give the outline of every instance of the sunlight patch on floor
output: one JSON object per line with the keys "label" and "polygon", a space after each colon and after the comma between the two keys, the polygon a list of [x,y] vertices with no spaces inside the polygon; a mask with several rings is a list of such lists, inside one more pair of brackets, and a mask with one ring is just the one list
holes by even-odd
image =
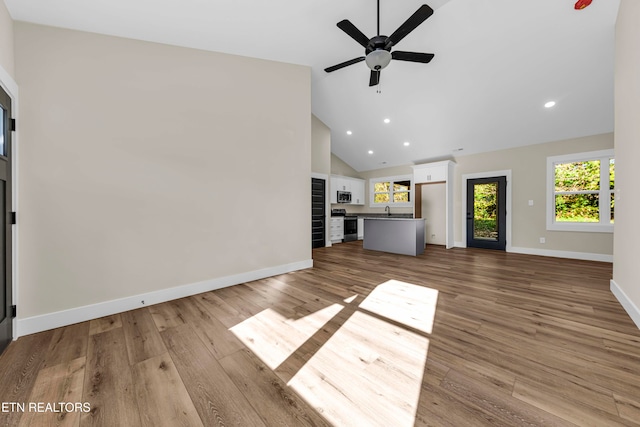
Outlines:
{"label": "sunlight patch on floor", "polygon": [[287,318],[273,309],[266,309],[229,329],[270,368],[274,370],[280,365],[304,343],[342,310],[343,306],[339,304],[334,304],[306,316],[296,319]]}
{"label": "sunlight patch on floor", "polygon": [[[430,339],[424,335],[432,333],[438,297],[438,290],[390,279],[376,286],[366,297],[356,294],[344,299],[344,305],[336,303],[313,311],[313,304],[307,308],[312,312],[306,316],[291,318],[273,309],[267,309],[231,328],[232,332],[272,370],[295,366],[284,362],[306,343],[311,345],[301,357],[303,362],[290,371],[288,385],[333,425],[348,426],[414,426]],[[307,342],[333,318],[334,324],[311,341]],[[345,307],[348,311],[337,316]]]}
{"label": "sunlight patch on floor", "polygon": [[355,312],[340,328],[296,374],[288,384],[332,424],[343,426],[355,425],[382,426],[413,426],[419,398],[425,361],[427,356],[429,342],[427,338],[362,312]]}
{"label": "sunlight patch on floor", "polygon": [[430,334],[432,333],[438,296],[438,290],[395,280],[390,280],[377,286],[365,299],[360,305],[361,308],[424,332]]}
{"label": "sunlight patch on floor", "polygon": [[350,303],[354,301],[358,296],[356,293],[355,295],[354,295],[343,300],[346,303]]}

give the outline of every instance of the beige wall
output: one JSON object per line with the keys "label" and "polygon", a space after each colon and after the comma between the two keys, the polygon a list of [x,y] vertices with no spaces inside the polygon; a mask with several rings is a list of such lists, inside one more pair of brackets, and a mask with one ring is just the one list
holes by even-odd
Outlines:
{"label": "beige wall", "polygon": [[[332,154],[331,159],[332,174],[364,179],[365,181],[365,196],[366,204],[362,206],[352,205],[347,205],[347,212],[356,214],[363,213],[385,213],[384,207],[369,207],[369,180],[373,178],[402,175],[412,175],[413,173],[411,166],[403,166],[386,168],[362,172],[358,172],[338,157]],[[413,207],[405,208],[391,207],[393,213],[413,213]],[[335,207],[343,208],[346,206],[341,204],[332,206]]]}
{"label": "beige wall", "polygon": [[309,220],[311,159],[310,69],[304,67],[15,22],[15,68],[20,90],[21,140],[19,186],[20,209],[19,298],[21,317],[35,316],[197,282],[311,259],[310,224]]}
{"label": "beige wall", "polygon": [[[369,179],[376,178],[397,176],[406,175],[413,175],[413,170],[411,166],[399,166],[395,167],[392,167],[368,171],[360,172],[359,177],[365,180],[366,205],[353,210],[357,213],[363,212],[364,213],[385,213],[385,207],[369,207],[370,197],[369,190],[370,192]],[[391,212],[395,214],[404,213],[413,213],[413,207],[397,207],[391,206]]]}
{"label": "beige wall", "polygon": [[[552,156],[613,148],[613,133],[533,145],[511,149],[466,156],[456,157],[454,192],[454,239],[457,243],[466,241],[462,231],[462,176],[468,174],[507,170],[512,170],[512,209],[510,213],[512,221],[512,239],[511,246],[544,250],[577,252],[609,255],[613,254],[613,233],[558,232],[546,230],[546,177],[547,157]],[[541,236],[547,240],[545,244],[538,243]],[[528,206],[528,200],[533,200],[534,206]]]}
{"label": "beige wall", "polygon": [[312,163],[311,168],[312,172],[328,175],[331,175],[331,133],[329,127],[326,125],[314,115],[312,115],[311,129],[312,135]]}
{"label": "beige wall", "polygon": [[640,26],[640,3],[636,0],[622,0],[619,11],[616,29],[615,96],[616,121],[615,129],[616,169],[616,213],[613,280],[626,295],[630,305],[625,307],[632,314],[635,307],[635,320],[640,328],[640,265],[638,251],[638,242],[640,242],[640,223],[637,216],[640,211],[640,198],[638,198],[638,162],[640,158],[640,82]]}
{"label": "beige wall", "polygon": [[446,183],[432,183],[417,186],[421,192],[421,206],[422,218],[425,218],[425,240],[426,244],[446,245]]}
{"label": "beige wall", "polygon": [[331,154],[331,174],[352,177],[357,178],[361,178],[360,174],[354,169],[341,159],[334,154]]}
{"label": "beige wall", "polygon": [[[512,239],[511,246],[515,248],[524,248],[542,251],[558,251],[588,253],[609,256],[613,254],[613,233],[560,232],[546,230],[546,171],[547,157],[552,156],[613,148],[613,134],[605,134],[565,140],[455,158],[453,190],[454,188],[454,240],[458,243],[464,243],[462,220],[462,175],[507,170],[512,170]],[[369,179],[380,177],[413,174],[413,168],[409,165],[349,174],[343,161],[332,155],[332,171],[347,171],[345,175],[358,177],[367,180],[367,197]],[[383,213],[385,208],[371,208],[367,205],[363,206],[350,206],[347,210],[354,213]],[[413,213],[413,208],[392,208],[393,213]],[[427,194],[425,203],[433,202],[435,195]],[[545,237],[546,243],[539,243],[540,237]],[[534,200],[534,206],[527,205],[529,200]],[[423,218],[428,215],[423,211]],[[619,214],[616,210],[616,221]]]}
{"label": "beige wall", "polygon": [[13,22],[7,9],[4,1],[0,1],[0,65],[10,76],[14,77],[14,45],[13,26]]}

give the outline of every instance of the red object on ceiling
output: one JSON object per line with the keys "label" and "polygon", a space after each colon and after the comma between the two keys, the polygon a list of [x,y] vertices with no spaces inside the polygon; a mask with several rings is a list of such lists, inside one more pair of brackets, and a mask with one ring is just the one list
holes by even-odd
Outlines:
{"label": "red object on ceiling", "polygon": [[575,9],[578,10],[584,9],[592,3],[592,0],[578,0],[575,4]]}

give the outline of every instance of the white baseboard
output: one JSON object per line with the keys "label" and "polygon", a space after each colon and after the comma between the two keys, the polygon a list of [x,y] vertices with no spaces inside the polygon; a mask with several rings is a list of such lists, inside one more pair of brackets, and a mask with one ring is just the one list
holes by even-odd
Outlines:
{"label": "white baseboard", "polygon": [[265,278],[294,271],[313,267],[313,259],[258,270],[204,281],[123,298],[46,314],[22,319],[17,318],[17,331],[16,338],[26,335],[90,320],[131,310],[222,288]]}
{"label": "white baseboard", "polygon": [[636,325],[640,330],[640,309],[634,303],[625,293],[616,282],[612,279],[610,282],[610,287],[611,291],[620,303]]}
{"label": "white baseboard", "polygon": [[[590,253],[554,250],[520,247],[508,247],[507,252],[551,257],[575,259],[596,261],[613,263],[613,255]],[[454,243],[454,247],[463,248],[467,248],[466,243],[456,241]]]}
{"label": "white baseboard", "polygon": [[532,248],[518,247],[511,247],[509,252],[534,255],[564,258],[584,260],[606,262],[613,263],[613,255],[567,251],[549,250]]}

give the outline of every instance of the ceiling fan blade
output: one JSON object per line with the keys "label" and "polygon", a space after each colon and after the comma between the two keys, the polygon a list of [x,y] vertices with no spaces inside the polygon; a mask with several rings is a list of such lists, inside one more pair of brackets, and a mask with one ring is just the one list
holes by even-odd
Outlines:
{"label": "ceiling fan blade", "polygon": [[369,86],[375,86],[379,84],[380,78],[380,70],[377,71],[371,70]]}
{"label": "ceiling fan blade", "polygon": [[368,38],[348,20],[346,19],[337,23],[337,26],[341,29],[348,35],[361,45],[366,48],[369,42],[369,38]]}
{"label": "ceiling fan blade", "polygon": [[329,73],[348,66],[365,60],[365,56],[361,57],[355,58],[333,66],[326,68],[325,67],[325,72]]}
{"label": "ceiling fan blade", "polygon": [[434,13],[433,9],[424,3],[420,8],[399,27],[392,35],[387,38],[387,46],[390,41],[392,45],[396,45],[407,35],[417,27]]}
{"label": "ceiling fan blade", "polygon": [[422,53],[399,51],[392,51],[392,59],[404,61],[416,62],[423,63],[428,63],[434,58],[434,54],[428,53]]}

